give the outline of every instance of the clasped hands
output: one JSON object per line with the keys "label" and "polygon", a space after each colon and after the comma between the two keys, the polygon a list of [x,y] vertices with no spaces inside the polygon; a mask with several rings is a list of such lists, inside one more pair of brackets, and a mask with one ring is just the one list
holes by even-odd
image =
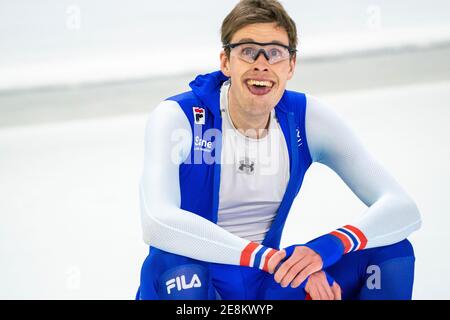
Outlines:
{"label": "clasped hands", "polygon": [[322,270],[323,262],[321,256],[311,249],[305,246],[293,246],[286,249],[280,250],[271,257],[268,263],[268,271],[273,274],[275,281],[283,287],[291,286],[292,288],[296,288],[303,284],[306,279],[307,281],[304,288],[306,292],[312,300],[341,300],[341,289],[338,283],[332,279]]}

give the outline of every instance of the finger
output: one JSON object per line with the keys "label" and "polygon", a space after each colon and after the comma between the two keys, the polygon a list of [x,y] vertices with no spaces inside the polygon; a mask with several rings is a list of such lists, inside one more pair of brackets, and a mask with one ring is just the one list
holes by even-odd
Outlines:
{"label": "finger", "polygon": [[325,275],[322,284],[324,290],[328,298],[328,300],[334,300],[334,294],[326,278],[326,276]]}
{"label": "finger", "polygon": [[321,270],[321,265],[317,263],[313,263],[309,265],[298,274],[293,280],[291,284],[291,286],[292,288],[296,288],[302,284],[306,279],[309,276],[314,273]]}
{"label": "finger", "polygon": [[336,283],[338,282],[334,282],[333,286],[331,288],[334,294],[334,299],[337,300],[342,300],[341,291],[341,290],[338,284]]}
{"label": "finger", "polygon": [[313,300],[320,300],[320,297],[317,290],[316,286],[312,286],[309,291],[308,293],[310,296],[312,301]]}
{"label": "finger", "polygon": [[296,276],[310,264],[310,260],[306,256],[298,261],[294,264],[292,266],[282,278],[280,283],[282,287],[287,287]]}
{"label": "finger", "polygon": [[313,279],[313,275],[310,277],[309,277],[305,284],[304,289],[306,292],[310,292],[309,291],[314,285],[314,281],[312,281]]}
{"label": "finger", "polygon": [[272,275],[275,269],[281,261],[285,258],[286,254],[285,250],[281,250],[277,252],[269,259],[268,264],[268,270]]}
{"label": "finger", "polygon": [[317,284],[317,290],[320,297],[320,300],[329,300],[328,296],[325,289],[322,284]]}
{"label": "finger", "polygon": [[[334,294],[332,290],[331,291],[331,286],[328,282],[327,275],[325,274],[326,273],[322,271],[319,273],[320,277],[320,284],[323,288],[329,300],[334,300]],[[334,280],[333,283],[335,282]]]}
{"label": "finger", "polygon": [[291,257],[286,260],[287,261],[282,262],[281,266],[275,271],[275,275],[274,278],[277,283],[280,283],[294,264],[295,264],[305,256],[291,256]]}

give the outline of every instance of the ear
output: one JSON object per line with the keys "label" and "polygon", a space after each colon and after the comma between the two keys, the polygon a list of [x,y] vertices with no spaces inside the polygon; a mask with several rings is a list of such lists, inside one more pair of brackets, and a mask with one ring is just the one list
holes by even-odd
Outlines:
{"label": "ear", "polygon": [[294,55],[292,59],[290,59],[290,63],[288,75],[288,80],[291,80],[294,74],[295,69],[296,65],[296,57],[298,56]]}
{"label": "ear", "polygon": [[231,76],[230,69],[230,62],[224,50],[222,50],[220,54],[220,67],[222,72],[225,76],[229,77]]}

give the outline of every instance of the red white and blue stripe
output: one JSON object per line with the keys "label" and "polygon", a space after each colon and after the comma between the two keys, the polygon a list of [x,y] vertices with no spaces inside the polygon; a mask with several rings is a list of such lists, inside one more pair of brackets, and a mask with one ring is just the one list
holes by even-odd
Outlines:
{"label": "red white and blue stripe", "polygon": [[344,254],[355,251],[364,249],[367,244],[367,239],[363,232],[357,228],[351,225],[347,225],[334,231],[330,233],[330,234],[335,236],[340,239],[344,246]]}
{"label": "red white and blue stripe", "polygon": [[277,252],[277,250],[270,248],[264,246],[254,242],[250,242],[244,249],[241,254],[240,263],[241,266],[245,266],[258,268],[265,271],[268,271],[268,262],[270,258]]}

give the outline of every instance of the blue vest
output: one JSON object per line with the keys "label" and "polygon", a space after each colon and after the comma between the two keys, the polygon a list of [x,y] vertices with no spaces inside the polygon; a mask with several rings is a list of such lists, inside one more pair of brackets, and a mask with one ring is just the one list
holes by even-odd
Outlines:
{"label": "blue vest", "polygon": [[[228,79],[220,70],[213,73],[198,76],[189,84],[192,90],[166,99],[176,101],[182,109],[191,125],[193,141],[190,154],[184,163],[179,166],[179,172],[181,199],[181,208],[199,215],[217,224],[219,200],[221,147],[222,147],[221,135],[222,121],[220,109],[220,89],[222,85]],[[290,170],[290,178],[284,195],[275,219],[262,244],[266,246],[279,249],[280,241],[285,222],[293,201],[300,189],[304,176],[312,161],[306,141],[305,124],[306,98],[304,94],[286,90],[275,108],[276,115],[278,119],[288,147]]]}

